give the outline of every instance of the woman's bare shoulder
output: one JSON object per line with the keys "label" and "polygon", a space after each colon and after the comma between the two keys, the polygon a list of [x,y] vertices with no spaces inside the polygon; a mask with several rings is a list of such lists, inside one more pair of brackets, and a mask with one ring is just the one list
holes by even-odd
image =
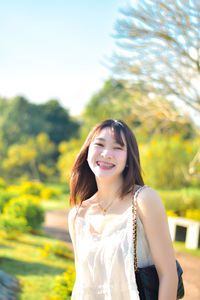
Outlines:
{"label": "woman's bare shoulder", "polygon": [[166,220],[166,213],[164,205],[159,193],[152,188],[148,187],[141,190],[138,195],[137,199],[138,209],[138,213],[139,217],[145,228],[145,230],[148,226],[151,227],[153,223],[155,227],[160,225],[163,221],[164,220]]}
{"label": "woman's bare shoulder", "polygon": [[140,191],[139,192],[137,198],[138,207],[141,209],[149,210],[148,209],[152,210],[156,208],[157,209],[163,209],[163,202],[158,192],[152,188],[147,186],[148,187],[144,188]]}

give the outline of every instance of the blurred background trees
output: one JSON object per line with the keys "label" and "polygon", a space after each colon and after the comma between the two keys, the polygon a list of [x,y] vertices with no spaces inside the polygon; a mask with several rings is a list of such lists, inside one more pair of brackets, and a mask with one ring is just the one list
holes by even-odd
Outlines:
{"label": "blurred background trees", "polygon": [[172,0],[166,1],[162,0],[156,1],[148,0],[140,0],[134,5],[130,5],[126,8],[121,10],[122,16],[116,23],[114,36],[119,47],[119,52],[113,56],[113,67],[115,72],[128,79],[134,91],[138,91],[148,95],[150,92],[160,96],[168,97],[170,96],[197,111],[200,112],[200,92],[199,88],[200,70],[200,4],[199,0],[184,1]]}
{"label": "blurred background trees", "polygon": [[199,127],[194,116],[194,112],[199,113],[200,101],[200,90],[198,84],[200,77],[200,17],[199,13],[200,5],[199,1],[170,1],[166,3],[162,0],[157,1],[143,0],[120,11],[123,15],[116,23],[115,36],[119,50],[110,61],[113,74],[91,98],[86,105],[81,115],[76,117],[71,117],[67,109],[63,108],[55,98],[43,104],[33,104],[23,97],[19,96],[12,99],[0,98],[0,176],[8,182],[13,181],[34,180],[50,182],[58,181],[69,182],[71,166],[89,131],[97,122],[110,118],[123,120],[131,127],[137,138],[141,151],[141,159],[146,183],[158,188],[173,188],[193,186],[199,186],[200,180],[200,167]]}
{"label": "blurred background trees", "polygon": [[0,165],[1,177],[5,178],[8,181],[19,179],[24,180],[38,180],[45,181],[58,180],[59,174],[56,164],[59,156],[58,146],[61,141],[67,141],[78,136],[79,129],[80,125],[78,121],[71,117],[66,109],[61,106],[57,100],[51,100],[43,104],[33,104],[23,97],[19,96],[12,99],[0,99],[0,107],[1,111],[0,120],[0,152],[1,158]]}
{"label": "blurred background trees", "polygon": [[[199,148],[199,137],[197,133],[197,127],[189,115],[180,111],[172,102],[160,97],[146,100],[146,96],[138,92],[134,93],[129,88],[129,83],[125,80],[118,80],[110,78],[98,92],[91,99],[86,106],[81,116],[77,119],[70,117],[66,110],[60,106],[57,101],[53,100],[41,105],[29,103],[26,99],[19,97],[9,100],[2,99],[4,112],[1,116],[0,129],[0,153],[1,157],[0,166],[1,176],[8,182],[30,180],[35,180],[45,182],[70,182],[70,171],[74,160],[91,128],[98,122],[108,118],[122,119],[131,127],[137,138],[141,151],[141,158],[145,182],[155,187],[164,188],[174,188],[184,186],[198,186],[200,179],[199,159],[197,155]],[[149,105],[144,105],[147,101]]]}
{"label": "blurred background trees", "polygon": [[21,142],[25,140],[31,136],[36,136],[42,132],[47,134],[50,138],[50,140],[56,144],[58,144],[63,140],[69,140],[73,136],[77,136],[79,126],[77,122],[70,117],[68,110],[62,107],[57,100],[50,100],[44,104],[34,104],[29,102],[24,97],[18,96],[13,99],[9,100],[1,99],[0,105],[1,111],[0,123],[2,135],[2,142],[9,146],[17,142]]}

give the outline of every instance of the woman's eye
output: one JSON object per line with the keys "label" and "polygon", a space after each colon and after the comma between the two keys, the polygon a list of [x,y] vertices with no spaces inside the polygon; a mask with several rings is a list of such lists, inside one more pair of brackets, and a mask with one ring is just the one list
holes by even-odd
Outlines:
{"label": "woman's eye", "polygon": [[104,145],[100,143],[95,143],[95,145],[103,147],[102,146]]}
{"label": "woman's eye", "polygon": [[120,147],[114,147],[114,149],[121,150],[123,149]]}

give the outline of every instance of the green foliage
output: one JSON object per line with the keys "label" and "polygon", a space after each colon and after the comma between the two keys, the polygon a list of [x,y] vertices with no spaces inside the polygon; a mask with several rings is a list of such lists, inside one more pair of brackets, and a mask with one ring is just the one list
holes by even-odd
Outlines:
{"label": "green foliage", "polygon": [[15,218],[24,218],[27,222],[27,227],[28,231],[32,232],[39,229],[41,225],[44,221],[44,213],[42,208],[39,204],[39,198],[35,196],[29,195],[23,195],[19,197],[11,199],[8,203],[4,206],[3,215],[9,216]]}
{"label": "green foliage", "polygon": [[11,195],[12,197],[10,198],[14,198],[20,196],[22,193],[21,186],[19,185],[12,185],[8,186],[5,190],[5,192]]}
{"label": "green foliage", "polygon": [[8,193],[7,193],[3,190],[1,188],[0,193],[0,213],[4,212],[3,211],[3,209],[5,205],[10,199]]}
{"label": "green foliage", "polygon": [[[24,198],[32,196],[38,196],[36,197],[32,197],[38,202],[44,200],[49,200],[44,202],[41,202],[41,206],[46,208],[46,210],[59,209],[65,208],[67,204],[66,201],[66,197],[69,193],[69,188],[67,184],[63,185],[59,184],[47,184],[47,186],[38,182],[30,182],[26,181],[19,185],[13,185],[9,186],[5,189],[0,189],[0,213],[3,213],[3,209],[6,203],[7,203],[13,198]],[[64,194],[63,198],[62,194]]]}
{"label": "green foliage", "polygon": [[77,137],[78,137],[78,132],[79,126],[78,122],[77,122],[69,116],[68,110],[62,107],[57,100],[51,100],[43,104],[38,105],[38,108],[40,112],[44,119],[44,127],[42,131],[46,133],[50,138],[50,140],[54,142],[58,145],[61,141],[65,140],[69,140],[72,136]]}
{"label": "green foliage", "polygon": [[2,213],[4,208],[5,204],[9,202],[11,198],[12,199],[15,196],[19,195],[16,191],[15,193],[10,191],[11,192],[5,191],[7,190],[0,189],[0,213]]}
{"label": "green foliage", "polygon": [[200,221],[200,209],[194,209],[196,210],[189,209],[187,210],[186,211],[186,218],[191,219],[198,221]]}
{"label": "green foliage", "polygon": [[19,181],[22,176],[22,179],[31,180],[42,180],[44,181],[51,177],[56,173],[54,157],[56,152],[56,147],[54,143],[50,141],[48,135],[43,132],[34,138],[29,138],[25,144],[21,143],[20,145],[19,143],[11,145],[8,149],[7,158],[4,159],[3,164],[4,172],[9,179],[13,178],[18,178]]}
{"label": "green foliage", "polygon": [[12,238],[17,236],[21,233],[27,232],[28,228],[26,219],[21,217],[19,218],[14,217],[10,215],[1,215],[0,220],[0,229],[3,230],[8,238],[12,237]]}
{"label": "green foliage", "polygon": [[178,215],[172,210],[167,210],[166,213],[168,217],[178,217]]}
{"label": "green foliage", "polygon": [[70,172],[75,159],[81,148],[84,142],[84,140],[77,140],[73,139],[68,142],[62,142],[59,146],[59,152],[61,153],[58,160],[57,167],[60,173],[60,177],[62,182],[66,182],[69,183],[70,177]]}
{"label": "green foliage", "polygon": [[198,150],[198,143],[199,139],[193,140],[184,140],[178,135],[168,138],[160,136],[155,137],[150,143],[145,145],[141,145],[140,149],[141,157],[142,168],[144,171],[144,176],[145,182],[153,187],[160,188],[176,188],[193,184],[193,186],[199,186],[199,169],[198,164],[195,168],[195,172],[192,174],[189,173],[190,169],[190,164]]}
{"label": "green foliage", "polygon": [[[196,211],[200,210],[199,191],[199,189],[184,189],[180,190],[175,190],[167,191],[163,190],[159,192],[160,195],[164,203],[165,207],[168,216],[179,216],[188,218],[193,218],[191,212],[194,211],[193,217],[194,215],[195,217],[195,211]],[[190,213],[190,217],[189,216]]]}
{"label": "green foliage", "polygon": [[91,128],[97,123],[105,119],[120,119],[125,121],[133,131],[137,137],[138,142],[148,142],[154,135],[159,133],[167,137],[172,136],[178,132],[183,138],[191,138],[196,134],[192,120],[177,109],[175,105],[164,98],[156,95],[152,98],[146,95],[141,90],[139,93],[137,88],[133,90],[131,84],[126,80],[116,80],[112,78],[105,82],[104,86],[94,95],[86,106],[82,115],[83,120],[83,124],[81,131],[82,136],[86,136]]}
{"label": "green foliage", "polygon": [[[86,106],[83,113],[84,125],[84,129],[90,130],[95,124],[106,119],[126,119],[126,121],[130,126],[129,120],[131,116],[130,105],[132,103],[131,96],[126,88],[126,80],[116,80],[111,78],[105,82],[104,86],[92,97],[90,101]],[[136,118],[134,123],[136,126]],[[121,108],[123,104],[123,109]]]}
{"label": "green foliage", "polygon": [[29,194],[37,196],[40,196],[41,190],[43,189],[43,185],[41,183],[37,182],[32,182],[26,181],[21,184],[20,189],[22,194]]}
{"label": "green foliage", "polygon": [[59,174],[56,165],[59,153],[57,147],[60,142],[64,140],[67,141],[74,137],[78,137],[80,123],[70,116],[67,110],[61,106],[57,100],[51,100],[46,103],[38,105],[30,103],[24,98],[19,96],[9,100],[4,99],[0,99],[0,106],[3,112],[0,117],[0,154],[1,158],[0,165],[0,173],[3,174],[3,178],[8,182],[14,180],[18,181],[23,180],[53,181],[58,178]]}
{"label": "green foliage", "polygon": [[66,272],[64,272],[61,276],[57,276],[56,279],[55,283],[55,287],[53,291],[52,296],[48,297],[47,300],[70,300],[71,298],[73,287],[75,280],[75,278],[76,276],[74,267],[69,267]]}
{"label": "green foliage", "polygon": [[6,187],[6,183],[4,179],[2,178],[0,178],[0,188],[5,188]]}
{"label": "green foliage", "polygon": [[54,199],[58,199],[61,193],[61,191],[55,188],[51,187],[46,187],[42,189],[40,193],[41,198],[45,200]]}
{"label": "green foliage", "polygon": [[53,200],[55,199],[51,200],[51,199],[47,201],[43,201],[40,203],[42,207],[45,212],[49,212],[51,211],[64,209],[69,208],[69,196],[68,194],[66,198],[66,195],[63,196],[63,197],[58,200]]}
{"label": "green foliage", "polygon": [[43,125],[39,121],[40,116],[37,111],[37,106],[28,102],[24,97],[14,97],[12,100],[8,100],[4,110],[4,114],[0,128],[2,131],[2,139],[4,143],[8,146],[15,143],[20,142],[26,135],[26,137],[34,132],[37,134],[39,133],[42,127],[39,126]]}
{"label": "green foliage", "polygon": [[58,241],[54,244],[45,244],[43,248],[41,249],[40,250],[42,256],[47,257],[51,255],[55,255],[61,257],[70,259],[74,259],[74,256],[69,248],[64,242]]}
{"label": "green foliage", "polygon": [[56,144],[60,143],[63,140],[69,140],[72,136],[77,135],[78,130],[79,126],[78,122],[71,118],[67,110],[61,106],[57,100],[51,100],[43,104],[33,104],[27,101],[24,97],[19,96],[12,99],[4,105],[4,114],[0,123],[0,128],[2,131],[2,139],[4,143],[9,146],[16,143],[24,143],[24,141],[31,136],[36,136],[42,132],[47,134],[50,138],[50,140]]}
{"label": "green foliage", "polygon": [[58,241],[58,242],[54,244],[52,248],[53,254],[61,257],[66,258],[74,259],[74,256],[69,248],[65,243]]}

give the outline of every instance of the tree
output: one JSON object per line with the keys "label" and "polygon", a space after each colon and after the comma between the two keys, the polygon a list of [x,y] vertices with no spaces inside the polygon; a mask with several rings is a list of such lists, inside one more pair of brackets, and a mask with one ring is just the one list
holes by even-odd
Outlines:
{"label": "tree", "polygon": [[69,141],[68,142],[64,141],[60,143],[58,148],[60,153],[60,155],[58,159],[57,167],[58,171],[59,169],[61,182],[67,182],[69,185],[70,178],[70,174],[74,161],[82,146],[84,142],[84,139],[78,139],[80,140],[74,139],[72,139]]}
{"label": "tree", "polygon": [[35,137],[30,137],[26,143],[21,144],[17,143],[11,145],[8,149],[7,157],[3,160],[2,165],[3,172],[2,173],[7,180],[25,178],[29,180],[40,180],[45,181],[49,179],[51,180],[57,176],[56,162],[53,158],[55,153],[57,149],[56,145],[51,141],[46,133],[41,133]]}
{"label": "tree", "polygon": [[0,108],[2,108],[4,114],[0,118],[0,129],[2,132],[2,141],[8,146],[16,143],[23,142],[31,136],[36,136],[40,133],[45,133],[49,136],[51,141],[58,144],[63,140],[68,140],[72,137],[77,137],[79,126],[78,122],[72,119],[67,110],[60,105],[57,100],[51,100],[45,103],[40,105],[31,103],[23,97],[18,96],[10,100],[8,100],[6,105],[2,100],[0,103]]}
{"label": "tree", "polygon": [[82,116],[84,122],[82,131],[88,132],[96,123],[108,118],[119,119],[123,120],[131,127],[138,137],[140,141],[148,140],[151,139],[154,134],[160,133],[166,136],[172,135],[178,132],[185,138],[192,138],[195,134],[194,126],[190,118],[184,114],[180,114],[180,111],[176,109],[174,104],[161,97],[151,98],[145,96],[138,92],[133,91],[128,88],[129,84],[126,80],[116,80],[112,78],[105,82],[104,86],[94,95],[86,106]]}
{"label": "tree", "polygon": [[67,141],[72,137],[78,137],[78,132],[79,126],[78,122],[77,122],[71,118],[68,112],[68,110],[62,107],[57,100],[52,99],[47,102],[44,104],[37,105],[40,113],[43,117],[45,122],[44,123],[44,127],[42,131],[42,132],[46,132],[49,136],[51,141],[52,141],[58,145],[63,140]]}
{"label": "tree", "polygon": [[200,111],[200,91],[199,87],[200,73],[200,0],[157,0],[139,0],[136,4],[121,10],[123,17],[117,21],[114,35],[120,48],[119,53],[114,55],[112,59],[113,69],[123,75],[129,80],[134,91],[142,91],[143,95],[152,92],[159,96],[164,97],[171,96],[179,100],[199,113]]}
{"label": "tree", "polygon": [[[144,180],[146,184],[156,188],[173,188],[193,186],[198,188],[200,180],[200,167],[196,159],[194,162],[193,158],[197,152],[199,148],[200,138],[198,137],[192,140],[184,140],[178,132],[177,134],[167,139],[165,136],[161,135],[154,136],[150,143],[140,145],[141,161],[142,168],[144,171]],[[193,166],[190,164],[193,160]]]}
{"label": "tree", "polygon": [[[126,103],[130,102],[130,96],[129,92],[125,89],[126,81],[124,80],[116,80],[111,78],[105,82],[103,87],[95,94],[93,95],[91,99],[85,107],[82,115],[85,124],[83,125],[89,130],[98,122],[111,118],[116,119],[126,119],[130,113],[130,107],[127,107]],[[121,109],[123,104],[123,110]]]}
{"label": "tree", "polygon": [[22,140],[26,137],[32,135],[37,135],[41,130],[43,123],[37,109],[37,105],[28,102],[24,97],[19,96],[7,101],[7,104],[4,109],[3,114],[2,120],[0,126],[2,133],[2,139],[4,143],[8,146]]}

